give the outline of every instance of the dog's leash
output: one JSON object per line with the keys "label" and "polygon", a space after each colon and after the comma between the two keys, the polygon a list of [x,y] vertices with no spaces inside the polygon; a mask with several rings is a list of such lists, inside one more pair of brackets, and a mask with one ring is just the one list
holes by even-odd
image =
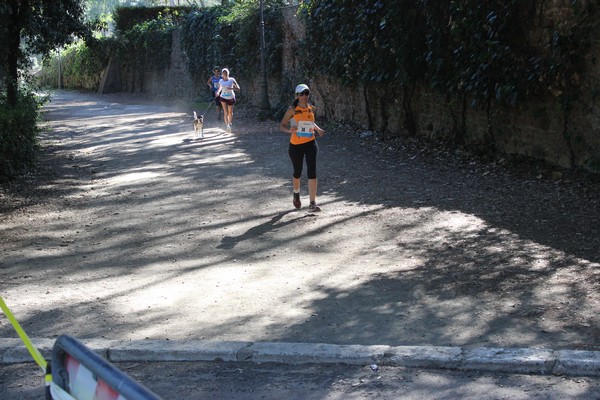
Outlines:
{"label": "dog's leash", "polygon": [[[201,116],[205,116],[213,103],[214,103],[214,96],[211,101],[210,99],[208,102],[208,106],[204,109],[205,110],[197,115]],[[196,113],[196,111],[193,112]]]}
{"label": "dog's leash", "polygon": [[205,110],[204,113],[205,114],[207,113],[211,106],[215,104],[215,99],[213,96],[212,100],[210,100],[208,105]]}

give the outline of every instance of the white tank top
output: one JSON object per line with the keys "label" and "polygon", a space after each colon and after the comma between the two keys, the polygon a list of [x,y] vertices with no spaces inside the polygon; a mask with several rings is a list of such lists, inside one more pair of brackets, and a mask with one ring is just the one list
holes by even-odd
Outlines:
{"label": "white tank top", "polygon": [[233,84],[234,86],[235,79],[231,77],[229,77],[227,81],[221,79],[218,84],[222,87],[220,96],[224,99],[235,99],[235,93],[233,89]]}

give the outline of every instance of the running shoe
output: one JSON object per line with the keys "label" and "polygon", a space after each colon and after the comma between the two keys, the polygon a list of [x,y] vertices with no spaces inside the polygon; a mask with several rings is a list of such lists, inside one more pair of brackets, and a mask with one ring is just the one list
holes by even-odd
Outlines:
{"label": "running shoe", "polygon": [[293,196],[293,205],[296,209],[300,209],[301,207],[301,202],[299,193],[294,193]]}
{"label": "running shoe", "polygon": [[309,210],[315,212],[320,212],[321,210],[321,209],[315,202],[311,202],[309,205]]}
{"label": "running shoe", "polygon": [[227,126],[227,132],[231,133],[232,131],[231,125],[229,123]]}

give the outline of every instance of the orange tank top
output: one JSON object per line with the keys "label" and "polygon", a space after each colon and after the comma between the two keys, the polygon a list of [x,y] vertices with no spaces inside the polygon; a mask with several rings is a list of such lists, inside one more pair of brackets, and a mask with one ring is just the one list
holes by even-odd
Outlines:
{"label": "orange tank top", "polygon": [[315,126],[314,107],[309,105],[310,106],[304,108],[297,105],[294,110],[294,116],[290,121],[291,127],[296,127],[297,131],[290,136],[290,143],[295,145],[307,143],[315,139]]}

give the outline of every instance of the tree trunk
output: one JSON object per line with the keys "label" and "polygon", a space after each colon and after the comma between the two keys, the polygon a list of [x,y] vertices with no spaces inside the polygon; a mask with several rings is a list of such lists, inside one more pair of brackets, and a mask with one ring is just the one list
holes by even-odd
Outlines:
{"label": "tree trunk", "polygon": [[20,15],[19,10],[19,2],[16,0],[9,0],[8,3],[11,9],[11,16],[8,20],[7,35],[7,52],[5,56],[5,73],[6,71],[5,81],[7,92],[7,100],[9,105],[13,107],[17,106],[18,92],[18,63],[20,56],[20,33],[21,27],[19,19]]}
{"label": "tree trunk", "polygon": [[6,71],[5,82],[7,90],[7,96],[8,104],[13,107],[17,106],[18,80],[18,61],[19,43],[17,40],[16,46],[13,42],[12,38],[10,38],[7,55],[7,66]]}

